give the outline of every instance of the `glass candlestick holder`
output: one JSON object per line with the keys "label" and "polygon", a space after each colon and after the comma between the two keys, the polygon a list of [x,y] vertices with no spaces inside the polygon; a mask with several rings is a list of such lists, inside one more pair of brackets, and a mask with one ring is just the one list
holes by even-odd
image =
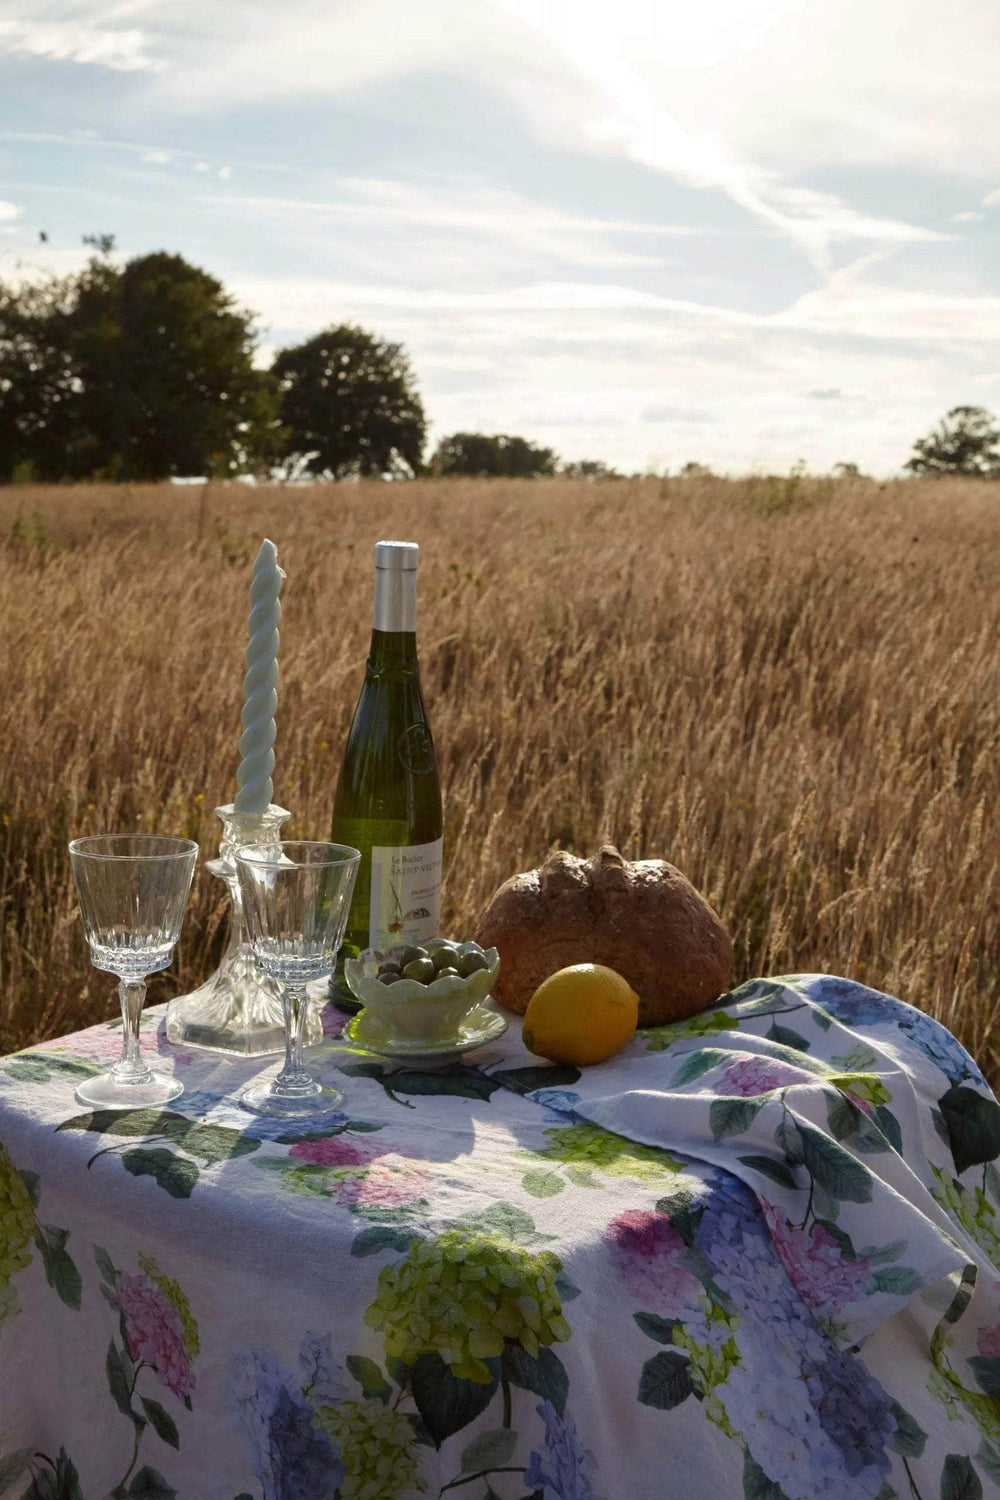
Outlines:
{"label": "glass candlestick holder", "polygon": [[[207,863],[207,870],[225,883],[230,898],[231,921],[228,945],[217,972],[194,992],[171,1000],[167,1009],[166,1032],[169,1042],[231,1054],[258,1056],[282,1053],[285,1049],[285,1026],[280,985],[263,973],[248,941],[234,856],[237,849],[251,845],[278,849],[281,825],[292,815],[286,810],[271,803],[263,813],[238,813],[232,803],[215,809],[223,825],[219,857]],[[308,1044],[322,1040],[322,1024],[317,1006],[309,1005],[304,1040]]]}

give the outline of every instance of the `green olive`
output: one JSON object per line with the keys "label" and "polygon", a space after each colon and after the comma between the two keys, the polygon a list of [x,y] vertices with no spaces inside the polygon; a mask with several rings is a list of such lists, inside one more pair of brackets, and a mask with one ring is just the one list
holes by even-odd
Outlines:
{"label": "green olive", "polygon": [[451,977],[460,977],[459,972],[454,966],[444,966],[436,972],[435,979],[441,979]]}
{"label": "green olive", "polygon": [[429,957],[423,956],[412,960],[404,965],[402,972],[404,978],[418,981],[425,984],[435,977],[434,966]]}
{"label": "green olive", "polygon": [[436,948],[431,959],[435,968],[439,973],[445,966],[455,968],[459,960],[459,954],[457,948],[451,943]]}
{"label": "green olive", "polygon": [[392,958],[404,972],[407,965],[417,960],[426,959],[428,955],[425,949],[419,946],[411,945],[404,945],[392,951]]}
{"label": "green olive", "polygon": [[400,972],[392,970],[386,970],[378,973],[378,980],[384,985],[391,985],[401,980],[403,976]]}
{"label": "green olive", "polygon": [[399,963],[394,961],[386,961],[378,965],[378,973],[380,976],[387,973],[400,974],[401,968]]}
{"label": "green olive", "polygon": [[458,962],[458,973],[465,978],[469,977],[475,972],[487,970],[489,966],[485,957],[481,953],[471,952],[466,952],[460,955]]}

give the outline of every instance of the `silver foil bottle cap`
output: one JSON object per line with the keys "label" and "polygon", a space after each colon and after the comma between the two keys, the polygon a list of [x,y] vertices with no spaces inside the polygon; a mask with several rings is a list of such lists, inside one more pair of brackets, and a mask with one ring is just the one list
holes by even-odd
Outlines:
{"label": "silver foil bottle cap", "polygon": [[401,571],[409,571],[416,570],[418,566],[419,548],[417,543],[405,541],[381,540],[375,545],[375,567],[379,569]]}

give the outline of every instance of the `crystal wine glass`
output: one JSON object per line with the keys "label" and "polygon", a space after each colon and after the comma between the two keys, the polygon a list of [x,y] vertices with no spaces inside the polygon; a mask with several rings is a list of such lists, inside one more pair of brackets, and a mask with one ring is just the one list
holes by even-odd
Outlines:
{"label": "crystal wine glass", "polygon": [[302,1063],[303,1035],[309,1004],[306,985],[331,974],[344,934],[360,857],[359,851],[347,846],[315,841],[281,841],[274,847],[246,846],[234,852],[249,939],[264,972],[281,984],[287,1050],[284,1068],[273,1080],[255,1083],[240,1096],[243,1106],[254,1113],[293,1118],[312,1117],[334,1111],[343,1101],[342,1092],[314,1081]]}
{"label": "crystal wine glass", "polygon": [[181,1094],[184,1086],[173,1077],[150,1070],[140,1054],[139,1029],[148,976],[169,966],[183,920],[199,846],[189,839],[129,834],[90,836],[71,841],[69,851],[85,931],[94,967],[117,975],[124,1030],[122,1056],[109,1072],[82,1083],[75,1093],[80,1102],[101,1108],[133,1108],[164,1104]]}

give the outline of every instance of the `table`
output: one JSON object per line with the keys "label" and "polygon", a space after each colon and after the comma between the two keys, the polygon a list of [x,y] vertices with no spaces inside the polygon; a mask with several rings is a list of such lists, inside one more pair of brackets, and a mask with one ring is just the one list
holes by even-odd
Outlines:
{"label": "table", "polygon": [[643,1032],[616,1059],[584,1071],[547,1065],[525,1052],[515,1020],[503,1041],[468,1061],[424,1069],[376,1059],[339,1043],[334,1012],[316,1056],[347,1093],[344,1116],[321,1132],[246,1116],[231,1100],[261,1063],[172,1048],[156,1011],[144,1019],[143,1047],[183,1078],[186,1093],[164,1110],[95,1113],[74,1103],[74,1085],[118,1055],[119,1026],[105,1024],[0,1061],[0,1494],[43,1500],[235,1500],[395,1500],[422,1495],[469,1500],[655,1500],[662,1496],[811,1500],[817,1496],[970,1500],[1000,1488],[1000,1109],[972,1060],[943,1027],[896,999],[830,975],[751,980],[690,1021]]}

